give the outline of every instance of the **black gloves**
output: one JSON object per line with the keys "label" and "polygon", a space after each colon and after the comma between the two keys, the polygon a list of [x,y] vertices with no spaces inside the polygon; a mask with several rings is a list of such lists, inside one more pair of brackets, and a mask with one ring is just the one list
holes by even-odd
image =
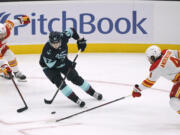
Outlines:
{"label": "black gloves", "polygon": [[82,53],[85,49],[87,44],[86,45],[86,40],[83,38],[77,41],[78,49],[79,51],[81,48]]}
{"label": "black gloves", "polygon": [[69,68],[73,70],[74,68],[75,70],[76,62],[72,62],[69,60],[67,60],[66,64],[68,67]]}

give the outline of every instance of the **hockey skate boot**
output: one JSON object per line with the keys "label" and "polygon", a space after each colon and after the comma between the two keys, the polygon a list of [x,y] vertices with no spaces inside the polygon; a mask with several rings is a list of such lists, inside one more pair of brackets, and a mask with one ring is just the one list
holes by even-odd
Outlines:
{"label": "hockey skate boot", "polygon": [[19,80],[17,81],[26,82],[26,76],[19,71],[18,72],[14,72],[15,77]]}
{"label": "hockey skate boot", "polygon": [[102,100],[103,97],[102,94],[96,92],[93,94],[93,98],[94,97],[98,100]]}
{"label": "hockey skate boot", "polygon": [[85,106],[85,102],[80,99],[78,99],[76,103],[81,107],[81,108]]}

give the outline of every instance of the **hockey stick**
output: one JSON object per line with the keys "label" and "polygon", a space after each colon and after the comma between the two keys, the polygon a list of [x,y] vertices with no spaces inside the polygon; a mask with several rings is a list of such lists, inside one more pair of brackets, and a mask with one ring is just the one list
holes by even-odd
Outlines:
{"label": "hockey stick", "polygon": [[25,106],[26,107],[24,107],[17,109],[17,112],[20,113],[28,109],[28,107],[19,89],[17,86],[16,82],[14,80],[13,76],[11,74],[12,78],[11,79],[13,83],[16,88],[16,89],[18,92]]}
{"label": "hockey stick", "polygon": [[129,96],[126,96],[119,98],[116,99],[105,103],[94,107],[88,109],[74,114],[68,116],[57,120],[55,121],[57,122],[65,120],[75,116],[79,115],[83,113],[88,112],[90,111],[104,106],[118,101],[121,100],[125,99],[126,98],[131,97],[131,95],[127,95]]}
{"label": "hockey stick", "polygon": [[[44,99],[44,102],[47,104],[51,104],[54,100],[60,89],[68,75],[71,70],[72,69],[68,69],[68,71],[64,77],[59,87],[51,100]],[[74,64],[81,51],[81,48],[76,55],[73,61],[73,65]]]}

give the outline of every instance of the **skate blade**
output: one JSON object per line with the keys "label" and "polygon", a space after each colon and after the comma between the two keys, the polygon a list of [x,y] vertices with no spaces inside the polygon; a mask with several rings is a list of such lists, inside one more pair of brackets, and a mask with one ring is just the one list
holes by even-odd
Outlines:
{"label": "skate blade", "polygon": [[27,79],[21,80],[22,79],[17,79],[18,82],[27,82]]}

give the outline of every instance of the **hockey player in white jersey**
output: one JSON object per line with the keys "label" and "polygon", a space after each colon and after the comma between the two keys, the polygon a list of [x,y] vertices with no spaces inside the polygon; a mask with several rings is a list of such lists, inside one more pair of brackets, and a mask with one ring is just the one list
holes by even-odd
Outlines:
{"label": "hockey player in white jersey", "polygon": [[[0,75],[5,78],[10,80],[12,71],[13,71],[14,74],[16,78],[20,81],[24,81],[26,80],[26,76],[20,72],[16,58],[14,54],[9,48],[7,44],[7,40],[10,36],[11,34],[11,30],[16,26],[30,23],[30,20],[28,16],[24,15],[23,16],[16,18],[18,19],[10,20],[6,20],[4,24],[0,23]],[[8,61],[5,61],[6,60]]]}
{"label": "hockey player in white jersey", "polygon": [[176,112],[180,114],[180,50],[161,50],[158,46],[154,45],[147,48],[146,53],[146,55],[148,59],[151,64],[150,70],[150,74],[149,75],[140,85],[136,84],[133,89],[132,94],[133,97],[140,97],[141,95],[141,91],[146,89],[147,88],[151,88],[159,78],[161,76],[173,82],[174,82],[174,84],[171,90],[170,95],[170,102],[169,100],[170,105]]}

